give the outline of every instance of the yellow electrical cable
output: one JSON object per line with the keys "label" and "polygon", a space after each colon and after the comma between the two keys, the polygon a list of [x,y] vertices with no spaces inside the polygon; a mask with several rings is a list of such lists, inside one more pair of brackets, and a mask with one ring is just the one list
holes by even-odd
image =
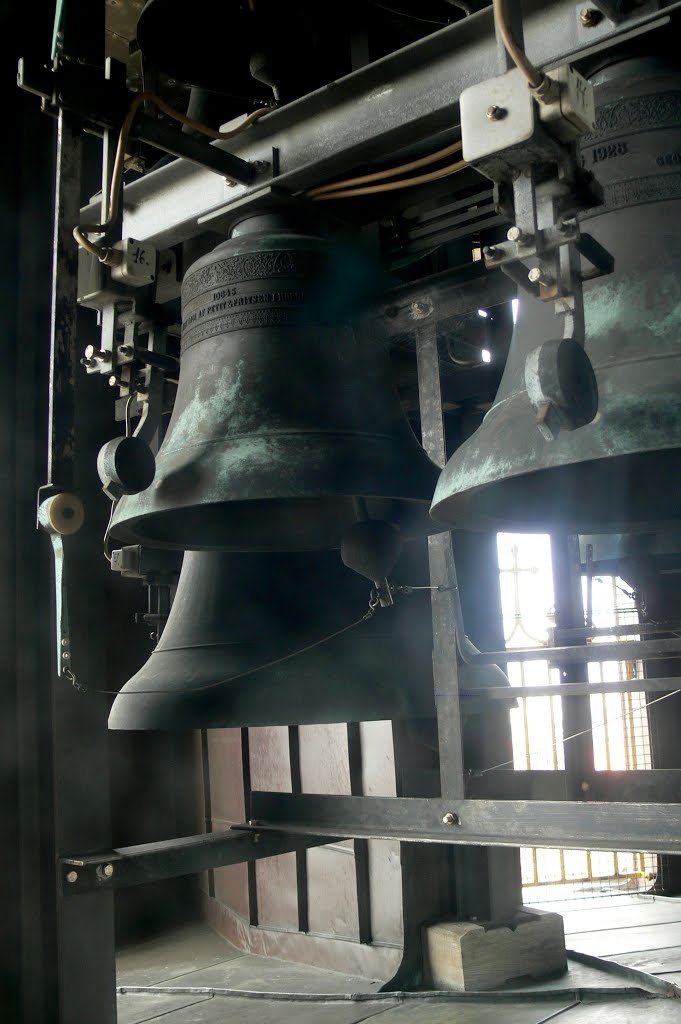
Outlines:
{"label": "yellow electrical cable", "polygon": [[454,164],[448,165],[435,171],[405,179],[361,188],[351,189],[315,196],[316,201],[332,200],[379,193],[406,188],[441,179],[457,172],[468,166],[467,161],[461,160]]}
{"label": "yellow electrical cable", "polygon": [[438,161],[462,150],[462,141],[458,140],[448,146],[413,161],[368,174],[342,180],[316,187],[305,193],[307,198],[315,198],[329,192],[341,190],[348,187],[386,179],[408,171],[414,170]]}
{"label": "yellow electrical cable", "polygon": [[527,80],[530,88],[535,89],[542,85],[545,76],[534,67],[524,52],[518,45],[512,35],[508,22],[506,0],[493,0],[493,9],[495,24],[507,51],[512,60]]}
{"label": "yellow electrical cable", "polygon": [[79,225],[74,228],[73,235],[78,244],[103,262],[110,258],[112,250],[91,242],[84,236],[88,233],[104,233],[115,223],[118,213],[121,180],[124,170],[126,150],[131,128],[140,105],[145,102],[151,102],[169,117],[215,140],[230,139],[239,134],[264,115],[271,112],[270,108],[261,108],[251,113],[235,128],[229,131],[221,132],[191,118],[174,109],[161,98],[152,92],[144,91],[134,97],[121,126],[111,178],[107,218],[102,224],[92,225]]}

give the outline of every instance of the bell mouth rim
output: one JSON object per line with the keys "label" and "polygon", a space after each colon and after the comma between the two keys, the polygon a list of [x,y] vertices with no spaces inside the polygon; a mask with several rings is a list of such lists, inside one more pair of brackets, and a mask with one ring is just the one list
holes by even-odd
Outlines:
{"label": "bell mouth rim", "polygon": [[[525,470],[439,498],[437,492],[430,511],[433,519],[452,528],[524,533],[575,533],[579,534],[648,533],[678,528],[681,514],[681,440],[678,446],[584,459],[552,466]],[[621,510],[626,510],[628,518],[617,518]]]}
{"label": "bell mouth rim", "polygon": [[311,495],[282,498],[258,498],[198,503],[157,509],[135,515],[127,514],[124,520],[112,523],[111,536],[114,541],[126,543],[146,543],[159,548],[180,550],[268,553],[313,552],[339,549],[345,532],[357,519],[352,498],[364,497],[370,519],[383,519],[397,528],[407,541],[447,530],[429,516],[430,497],[392,497],[355,492],[351,495]]}

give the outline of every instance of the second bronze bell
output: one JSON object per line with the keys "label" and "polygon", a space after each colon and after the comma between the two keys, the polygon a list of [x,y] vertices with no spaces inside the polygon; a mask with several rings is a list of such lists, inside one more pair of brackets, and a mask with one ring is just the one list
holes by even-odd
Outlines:
{"label": "second bronze bell", "polygon": [[[118,730],[167,730],[398,719],[433,715],[430,603],[427,593],[414,594],[390,609],[378,609],[372,618],[309,650],[303,649],[357,621],[367,611],[369,588],[362,578],[344,567],[336,551],[319,553],[253,554],[187,551],[168,622],[157,647],[143,667],[125,685],[113,704],[108,728]],[[416,543],[403,558],[399,569],[408,579],[425,557]]]}
{"label": "second bronze bell", "polygon": [[391,522],[405,536],[435,531],[427,513],[438,473],[413,434],[391,383],[388,354],[377,344],[358,341],[350,325],[363,287],[361,264],[350,251],[316,235],[294,230],[281,215],[252,216],[235,227],[232,238],[188,269],[182,288],[183,325],[181,367],[177,397],[168,430],[157,457],[155,482],[143,492],[122,498],[112,520],[111,537],[124,542],[188,549],[290,551],[338,548],[345,530],[356,520],[354,498],[363,497],[369,517]]}

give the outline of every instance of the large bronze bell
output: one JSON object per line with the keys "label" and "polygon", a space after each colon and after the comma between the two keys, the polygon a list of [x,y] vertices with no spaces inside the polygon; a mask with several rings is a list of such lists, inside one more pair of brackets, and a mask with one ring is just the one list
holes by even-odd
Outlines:
{"label": "large bronze bell", "polygon": [[[233,677],[317,641],[361,618],[368,608],[369,587],[366,581],[343,566],[337,552],[271,555],[187,552],[169,619],[158,645],[142,669],[127,682],[113,704],[109,720],[110,729],[141,730],[171,730],[208,727],[276,725],[408,718],[434,715],[431,657],[430,600],[423,592],[404,597],[392,607],[377,610],[373,618],[327,642],[276,665],[229,681]],[[412,550],[399,563],[400,579],[414,583]]]}
{"label": "large bronze bell", "polygon": [[588,229],[615,257],[615,272],[584,285],[586,349],[596,372],[600,408],[593,422],[547,442],[538,431],[524,384],[525,358],[532,349],[555,336],[559,325],[550,306],[520,295],[520,308],[507,363],[496,400],[477,432],[458,449],[441,474],[431,511],[438,521],[465,528],[527,531],[556,530],[578,533],[637,532],[671,526],[681,517],[681,97],[681,74],[652,59],[626,59],[594,76],[598,115],[596,133],[582,140],[582,160],[604,186],[605,204],[590,214]]}
{"label": "large bronze bell", "polygon": [[[257,668],[320,640],[361,618],[368,606],[369,586],[360,576],[343,566],[337,552],[280,554],[276,555],[187,551],[168,621],[159,643],[144,666],[124,686],[110,709],[110,730],[165,730],[402,719],[434,716],[430,598],[426,589],[399,596],[392,607],[377,608],[372,618],[326,642],[269,667]],[[463,718],[489,711],[480,693],[485,687],[510,685],[499,666],[466,666],[458,666]],[[395,579],[404,584],[423,584],[427,578],[426,546],[415,541],[407,546],[395,567]]]}
{"label": "large bronze bell", "polygon": [[358,342],[350,325],[363,289],[364,266],[354,252],[320,237],[293,231],[280,215],[252,216],[235,227],[232,238],[189,268],[182,286],[183,328],[179,385],[172,417],[157,458],[155,482],[143,492],[123,497],[115,511],[111,535],[124,542],[185,549],[298,551],[338,548],[346,528],[357,519],[355,498],[363,497],[369,518],[387,520],[407,536],[434,530],[427,512],[437,478],[437,467],[428,459],[412,431],[392,387],[388,354],[378,344]]}

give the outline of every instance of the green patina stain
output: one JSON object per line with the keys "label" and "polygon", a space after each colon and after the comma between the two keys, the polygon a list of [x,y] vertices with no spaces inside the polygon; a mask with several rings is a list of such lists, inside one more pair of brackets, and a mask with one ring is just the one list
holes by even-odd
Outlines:
{"label": "green patina stain", "polygon": [[628,274],[617,281],[606,279],[597,287],[585,293],[584,301],[587,330],[587,349],[589,337],[595,338],[615,331],[630,334],[641,331],[667,342],[666,348],[676,348],[681,340],[681,282],[677,275],[663,272],[648,276]]}
{"label": "green patina stain", "polygon": [[232,432],[238,433],[242,427],[241,419],[248,419],[239,415],[243,400],[241,382],[241,361],[234,367],[223,367],[218,373],[212,364],[206,367],[197,375],[191,400],[177,416],[166,439],[165,452],[175,451],[186,447],[215,442],[220,439],[220,433],[215,430],[221,424],[224,428],[223,437]]}

